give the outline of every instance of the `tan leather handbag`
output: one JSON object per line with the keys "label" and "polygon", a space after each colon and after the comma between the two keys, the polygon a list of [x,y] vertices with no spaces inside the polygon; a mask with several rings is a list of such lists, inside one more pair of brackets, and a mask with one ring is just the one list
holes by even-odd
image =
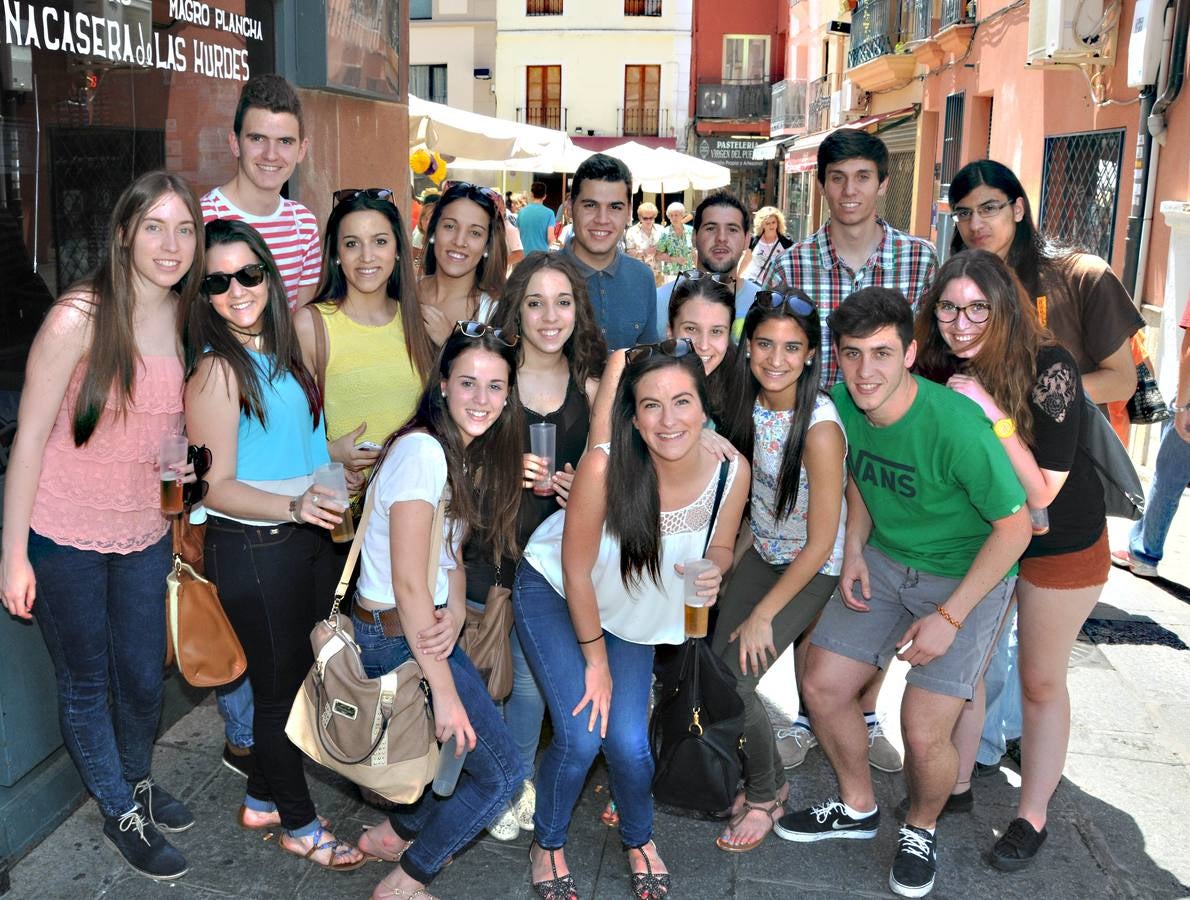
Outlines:
{"label": "tan leather handbag", "polygon": [[499,584],[500,568],[496,566],[496,582],[489,589],[485,603],[482,607],[468,603],[464,627],[459,639],[459,645],[485,681],[490,696],[496,701],[501,701],[511,693],[513,680],[510,636],[513,625],[513,611],[511,603],[511,591]]}

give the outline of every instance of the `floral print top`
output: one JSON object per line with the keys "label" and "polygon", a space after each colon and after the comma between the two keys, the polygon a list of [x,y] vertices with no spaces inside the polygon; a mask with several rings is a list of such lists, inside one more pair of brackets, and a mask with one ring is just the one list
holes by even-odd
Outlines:
{"label": "floral print top", "polygon": [[694,268],[694,250],[692,244],[692,230],[688,225],[684,226],[681,235],[675,234],[672,225],[664,228],[656,244],[656,252],[674,257],[677,261],[661,261],[661,268],[663,273],[668,276],[675,276],[681,272]]}

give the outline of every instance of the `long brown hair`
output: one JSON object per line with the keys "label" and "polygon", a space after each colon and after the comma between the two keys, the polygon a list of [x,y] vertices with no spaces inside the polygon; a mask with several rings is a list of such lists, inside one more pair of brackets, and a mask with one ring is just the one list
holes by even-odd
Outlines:
{"label": "long brown hair", "polygon": [[[919,373],[933,381],[945,382],[951,374],[961,371],[976,377],[1004,412],[1013,419],[1022,440],[1031,447],[1033,418],[1029,400],[1036,378],[1036,358],[1040,347],[1054,343],[1052,335],[1040,325],[1036,311],[1023,286],[1009,267],[995,254],[980,250],[966,250],[952,256],[944,263],[930,288],[922,298],[915,324],[915,335],[918,346],[916,368]],[[973,280],[992,309],[973,358],[962,361],[951,352],[941,334],[935,311],[947,283],[960,278]]]}
{"label": "long brown hair", "polygon": [[456,182],[446,189],[435,206],[427,228],[422,264],[424,276],[434,276],[437,270],[435,235],[441,218],[450,205],[460,200],[470,200],[480,206],[489,217],[488,234],[484,254],[474,271],[474,284],[470,295],[477,303],[480,293],[486,293],[494,300],[498,300],[504,291],[507,266],[507,244],[505,236],[504,218],[487,189],[465,182]]}
{"label": "long brown hair", "polygon": [[133,395],[133,384],[141,359],[137,348],[133,323],[135,300],[133,285],[133,245],[145,216],[168,194],[175,194],[185,203],[194,223],[196,238],[194,256],[190,269],[173,288],[179,293],[178,310],[179,322],[196,295],[204,269],[201,206],[188,184],[181,177],[162,171],[153,171],[138,177],[118,198],[110,219],[107,252],[93,273],[66,292],[72,302],[77,302],[77,294],[88,295],[92,334],[86,357],[86,369],[73,411],[72,434],[76,446],[83,446],[91,437],[109,399],[114,401],[119,415],[123,416]]}

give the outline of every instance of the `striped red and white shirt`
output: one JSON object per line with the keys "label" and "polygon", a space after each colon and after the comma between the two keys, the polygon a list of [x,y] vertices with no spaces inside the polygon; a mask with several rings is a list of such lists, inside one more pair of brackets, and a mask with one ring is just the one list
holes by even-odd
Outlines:
{"label": "striped red and white shirt", "polygon": [[318,285],[321,271],[321,246],[317,219],[309,209],[293,200],[280,198],[276,212],[267,216],[258,216],[247,213],[232,204],[219,188],[214,188],[202,197],[201,201],[204,223],[219,218],[243,221],[258,231],[273,255],[283,280],[290,309],[296,308],[300,288]]}

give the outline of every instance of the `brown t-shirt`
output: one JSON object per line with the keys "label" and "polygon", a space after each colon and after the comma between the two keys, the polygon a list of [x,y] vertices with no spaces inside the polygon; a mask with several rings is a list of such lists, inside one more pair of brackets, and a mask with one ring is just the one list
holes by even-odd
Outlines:
{"label": "brown t-shirt", "polygon": [[1126,289],[1106,262],[1091,254],[1076,253],[1067,258],[1048,262],[1040,272],[1043,295],[1034,299],[1043,322],[1075,358],[1081,375],[1093,371],[1145,324]]}

